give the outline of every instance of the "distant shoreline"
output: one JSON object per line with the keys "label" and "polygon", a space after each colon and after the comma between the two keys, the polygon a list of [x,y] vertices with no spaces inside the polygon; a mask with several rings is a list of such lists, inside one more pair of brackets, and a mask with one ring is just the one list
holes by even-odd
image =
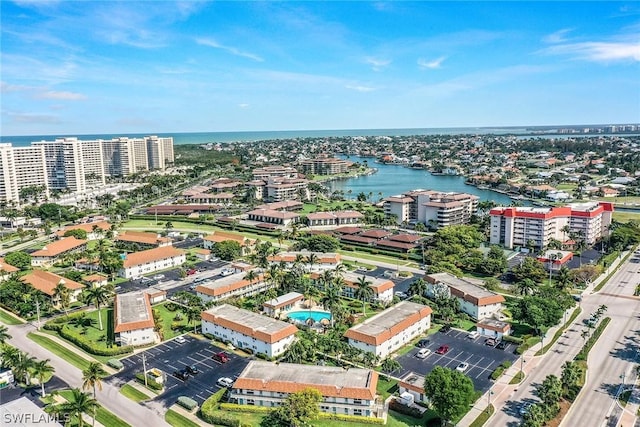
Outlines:
{"label": "distant shoreline", "polygon": [[[45,140],[52,140],[63,137],[76,137],[83,140],[100,139],[110,139],[120,137],[142,137],[152,135],[164,137],[174,137],[174,145],[187,145],[191,144],[200,145],[210,143],[250,142],[283,139],[335,137],[353,137],[362,136],[366,137],[385,136],[476,135],[510,135],[540,137],[574,137],[623,136],[637,135],[638,131],[607,133],[570,133],[570,131],[581,131],[586,128],[594,129],[599,128],[604,129],[613,125],[567,125],[563,126],[516,126],[494,127],[462,127],[440,128],[355,129],[331,130],[248,131],[226,132],[158,132],[135,133],[70,134],[30,135],[22,136],[0,136],[0,143],[11,143],[15,146],[27,146],[36,141]],[[640,125],[634,125],[637,129]]]}

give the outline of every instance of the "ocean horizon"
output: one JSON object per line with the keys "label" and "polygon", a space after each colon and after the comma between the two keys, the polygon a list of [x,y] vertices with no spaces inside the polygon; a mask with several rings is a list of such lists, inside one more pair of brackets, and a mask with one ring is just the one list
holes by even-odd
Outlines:
{"label": "ocean horizon", "polygon": [[75,134],[26,135],[18,136],[0,136],[0,143],[11,143],[15,146],[29,146],[31,142],[42,141],[48,141],[64,137],[76,137],[83,140],[102,139],[110,139],[120,137],[142,137],[152,135],[163,137],[173,137],[175,145],[216,143],[249,142],[269,140],[301,138],[344,137],[367,136],[402,136],[425,135],[485,135],[490,134],[503,135],[507,134],[522,135],[532,134],[545,130],[592,127],[603,127],[609,125],[567,125],[563,126],[522,126],[427,128],[368,129],[316,130],[255,131],[213,132],[130,133]]}

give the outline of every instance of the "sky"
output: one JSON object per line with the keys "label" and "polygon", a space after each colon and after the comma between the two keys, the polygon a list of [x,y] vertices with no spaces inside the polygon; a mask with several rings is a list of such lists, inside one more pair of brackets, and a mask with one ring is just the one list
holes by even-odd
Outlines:
{"label": "sky", "polygon": [[1,1],[0,132],[1,136],[65,134],[204,132],[349,129],[422,128],[640,123],[640,2],[566,2],[461,2],[215,1],[5,1]]}

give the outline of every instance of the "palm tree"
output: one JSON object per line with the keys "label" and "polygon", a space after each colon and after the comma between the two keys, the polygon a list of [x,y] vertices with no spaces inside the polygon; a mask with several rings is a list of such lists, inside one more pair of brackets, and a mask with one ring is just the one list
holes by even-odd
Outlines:
{"label": "palm tree", "polygon": [[10,346],[6,345],[2,345],[0,348],[1,351],[0,356],[2,359],[4,365],[12,368],[17,365],[20,358],[21,358],[23,353],[15,347]]}
{"label": "palm tree", "polygon": [[258,276],[255,271],[256,270],[249,270],[244,277],[244,280],[246,280],[251,284],[253,284],[254,280],[256,280]]}
{"label": "palm tree", "polygon": [[409,286],[408,293],[412,296],[416,295],[421,296],[423,297],[427,291],[427,285],[423,279],[421,278],[420,278],[415,281]]}
{"label": "palm tree", "polygon": [[340,305],[341,293],[341,289],[336,283],[331,283],[326,285],[324,289],[324,294],[320,301],[324,308],[329,310],[333,313],[334,308]]}
{"label": "palm tree", "polygon": [[354,293],[356,299],[362,300],[363,306],[363,315],[366,315],[366,301],[370,299],[374,294],[373,290],[370,286],[371,282],[367,280],[366,276],[362,276],[357,279],[356,285],[357,287]]}
{"label": "palm tree", "polygon": [[517,290],[520,295],[529,295],[533,294],[537,287],[535,281],[529,278],[527,278],[517,283],[516,286]]}
{"label": "palm tree", "polygon": [[8,329],[6,326],[2,325],[0,325],[0,344],[4,344],[7,340],[11,339],[13,337],[8,333]]}
{"label": "palm tree", "polygon": [[53,296],[55,300],[57,300],[65,312],[65,314],[68,318],[68,305],[70,301],[70,293],[69,288],[67,288],[65,283],[63,279],[53,288]]}
{"label": "palm tree", "polygon": [[16,364],[12,367],[16,378],[23,381],[26,385],[30,385],[30,371],[33,367],[36,360],[36,358],[24,352],[19,352],[19,357]]}
{"label": "palm tree", "polygon": [[88,393],[83,392],[77,388],[73,388],[72,391],[73,396],[71,401],[60,404],[48,406],[46,410],[51,413],[65,414],[71,417],[76,417],[78,427],[83,427],[83,423],[82,414],[90,412],[93,413],[93,420],[95,426],[95,412],[99,405],[96,399],[91,397]]}
{"label": "palm tree", "polygon": [[315,253],[311,253],[306,257],[306,261],[309,266],[309,271],[311,271],[312,270],[314,265],[318,262],[319,258],[318,257]]}
{"label": "palm tree", "polygon": [[319,296],[319,290],[308,278],[304,278],[300,286],[300,289],[308,303],[308,307],[311,308],[316,297]]}
{"label": "palm tree", "polygon": [[92,303],[96,306],[98,313],[99,328],[102,332],[103,328],[103,324],[101,315],[100,311],[102,305],[106,305],[109,301],[113,295],[113,291],[110,285],[105,286],[93,286],[86,289],[83,296],[85,302]]}
{"label": "palm tree", "polygon": [[45,386],[45,379],[47,375],[51,374],[55,371],[54,367],[49,364],[50,359],[43,360],[37,361],[33,363],[32,370],[33,375],[37,378],[41,386],[41,392],[42,397],[46,397]]}
{"label": "palm tree", "polygon": [[[93,421],[92,425],[95,425],[95,411],[97,407],[96,389],[102,390],[102,383],[101,379],[107,375],[107,373],[99,362],[90,362],[86,369],[82,371],[83,379],[82,390],[93,389],[93,400],[96,404],[92,406],[92,408],[83,409],[81,412],[86,412],[89,409],[93,409]],[[88,395],[75,388],[74,391],[74,402],[81,402],[90,399]],[[76,391],[81,395],[83,396],[76,396]],[[81,427],[82,423],[80,420],[79,424]],[[80,413],[79,417],[81,420],[81,413]]]}
{"label": "palm tree", "polygon": [[194,306],[187,308],[185,314],[187,318],[187,322],[190,324],[193,323],[194,330],[194,334],[197,333],[196,326],[197,328],[197,321],[200,320],[202,311],[200,307]]}

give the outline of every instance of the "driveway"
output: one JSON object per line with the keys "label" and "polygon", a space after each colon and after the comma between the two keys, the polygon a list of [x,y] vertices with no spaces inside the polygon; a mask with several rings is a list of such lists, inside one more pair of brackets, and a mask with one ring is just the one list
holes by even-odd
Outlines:
{"label": "driveway", "polygon": [[[443,366],[454,370],[462,362],[468,363],[469,367],[465,373],[473,382],[476,390],[486,392],[491,386],[493,382],[490,378],[491,373],[503,362],[508,360],[513,363],[519,357],[512,352],[516,349],[513,344],[508,343],[506,349],[502,350],[484,344],[486,337],[481,336],[473,340],[466,338],[468,332],[454,329],[446,333],[439,332],[429,336],[430,344],[426,347],[433,352],[424,359],[420,359],[415,356],[419,348],[415,348],[408,353],[396,359],[402,367],[401,372],[395,374],[401,378],[411,371],[425,376],[436,366]],[[441,345],[449,345],[449,351],[443,355],[434,353]]]}
{"label": "driveway", "polygon": [[[166,374],[165,392],[152,399],[168,407],[175,403],[180,396],[186,396],[196,400],[200,405],[212,394],[221,389],[215,382],[221,377],[236,378],[248,363],[249,359],[243,358],[232,353],[228,353],[230,360],[224,363],[213,360],[212,355],[224,350],[210,344],[210,342],[185,335],[186,342],[181,344],[174,340],[168,341],[149,349],[121,360],[125,367],[121,371],[107,379],[112,384],[121,385],[133,379],[136,373],[143,371],[143,354],[145,355],[147,370],[154,368],[161,370]],[[195,366],[200,372],[184,381],[173,376],[173,372],[184,368],[188,366]]]}

